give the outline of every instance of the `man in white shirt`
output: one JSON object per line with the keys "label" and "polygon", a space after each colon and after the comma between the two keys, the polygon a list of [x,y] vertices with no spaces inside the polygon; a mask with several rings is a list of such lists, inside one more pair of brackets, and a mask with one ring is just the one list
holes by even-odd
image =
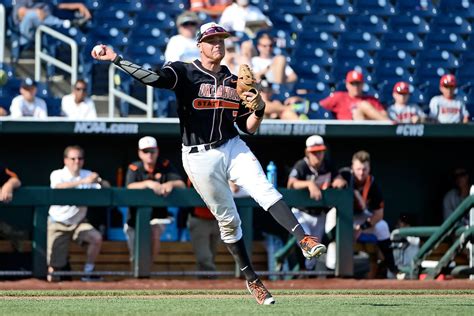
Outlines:
{"label": "man in white shirt", "polygon": [[198,26],[201,22],[198,16],[195,12],[185,11],[177,17],[176,24],[178,28],[178,34],[170,38],[165,51],[165,61],[168,62],[180,61],[187,62],[191,62],[200,57],[200,53],[197,46],[197,42],[195,38]]}
{"label": "man in white shirt", "polygon": [[31,78],[27,78],[22,81],[20,88],[20,95],[16,96],[12,101],[10,107],[10,115],[12,118],[31,117],[43,119],[47,118],[47,107],[46,102],[42,99],[36,96],[37,90],[36,84]]}
{"label": "man in white shirt", "polygon": [[[99,255],[102,243],[102,237],[99,231],[94,228],[86,219],[87,207],[83,206],[69,205],[52,205],[49,210],[47,243],[48,281],[56,280],[51,273],[66,268],[68,261],[69,243],[72,240],[82,245],[87,244],[87,257],[83,272],[89,273],[93,271],[95,259]],[[50,175],[51,188],[56,189],[68,189],[72,188],[81,189],[98,189],[104,187],[110,187],[109,183],[101,178],[97,173],[82,168],[84,164],[84,150],[78,146],[67,146],[64,152],[64,168],[55,170]],[[81,279],[84,281],[98,280],[92,276],[86,276]]]}
{"label": "man in white shirt", "polygon": [[61,109],[62,115],[68,118],[76,120],[87,119],[96,119],[97,115],[95,106],[94,102],[91,98],[87,97],[87,84],[84,80],[80,79],[76,81],[73,87],[72,93],[67,95],[63,96],[61,104]]}
{"label": "man in white shirt", "polygon": [[[269,18],[256,6],[252,5],[249,0],[234,0],[234,3],[225,8],[220,18],[219,23],[221,25],[226,29],[230,31],[243,32],[250,31],[251,35],[258,29],[267,28],[273,25]],[[247,29],[252,24],[251,30]]]}

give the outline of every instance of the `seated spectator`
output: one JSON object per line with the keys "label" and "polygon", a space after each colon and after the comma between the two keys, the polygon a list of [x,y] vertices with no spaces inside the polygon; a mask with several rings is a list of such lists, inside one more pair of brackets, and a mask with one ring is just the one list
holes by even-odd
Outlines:
{"label": "seated spectator", "polygon": [[455,92],[457,84],[455,76],[451,74],[447,74],[442,76],[440,80],[440,90],[442,94],[432,98],[429,105],[430,109],[429,117],[439,123],[469,123],[469,114],[463,101],[459,99],[456,99]]}
{"label": "seated spectator", "polygon": [[84,80],[80,79],[76,81],[73,87],[72,93],[67,95],[63,96],[61,103],[61,109],[62,115],[70,119],[76,120],[89,119],[96,119],[97,115],[95,105],[93,100],[87,96],[87,84]]}
{"label": "seated spectator", "polygon": [[[129,189],[151,189],[156,195],[165,197],[171,193],[174,188],[185,188],[186,186],[177,170],[168,159],[160,157],[160,154],[156,139],[150,136],[145,136],[138,141],[138,155],[140,160],[132,163],[129,165],[126,176],[126,187]],[[159,253],[161,235],[165,229],[165,224],[170,222],[167,209],[166,207],[153,208],[150,224],[151,226],[151,246],[152,254],[151,258],[153,263],[155,256]],[[130,206],[127,222],[124,226],[124,230],[127,236],[127,242],[130,253],[130,259],[133,263],[134,257],[135,235],[135,230],[137,209]]]}
{"label": "seated spectator", "polygon": [[10,107],[10,115],[12,118],[31,117],[43,119],[47,118],[47,107],[46,102],[42,99],[36,96],[37,90],[36,84],[31,78],[27,78],[22,81],[20,88],[20,95],[16,96],[12,101]]}
{"label": "seated spectator", "polygon": [[165,62],[171,62],[178,61],[191,62],[199,58],[200,54],[198,47],[197,48],[196,34],[198,26],[201,22],[198,16],[195,12],[185,11],[177,17],[176,23],[178,31],[178,34],[171,37],[166,47],[165,54]]}
{"label": "seated spectator", "polygon": [[262,100],[266,103],[265,110],[265,117],[268,118],[275,119],[294,120],[298,120],[299,116],[293,109],[290,105],[286,105],[279,100],[278,99],[274,99],[273,94],[273,88],[271,83],[266,80],[261,80],[261,92]]}
{"label": "seated spectator", "polygon": [[253,44],[251,40],[246,40],[240,43],[236,37],[231,38],[225,38],[225,45],[226,53],[222,62],[223,65],[226,65],[233,74],[237,75],[240,65],[244,64],[251,65],[251,59],[254,54],[254,49]]}
{"label": "seated spectator", "polygon": [[249,0],[234,0],[232,4],[224,9],[218,23],[228,31],[241,32],[247,32],[249,36],[253,36],[255,32],[261,29],[271,27],[272,23],[268,17],[256,6],[252,5]]}
{"label": "seated spectator", "polygon": [[8,112],[7,111],[1,104],[0,106],[0,116],[8,116]]}
{"label": "seated spectator", "polygon": [[73,25],[82,26],[87,20],[91,19],[91,13],[84,4],[80,2],[70,3],[61,3],[57,4],[56,8],[62,10],[69,10],[78,11],[82,18],[74,21],[60,19],[52,14],[52,13],[55,8],[52,3],[52,1],[40,0],[17,0],[13,8],[13,23],[19,27],[20,37],[20,45],[24,45],[33,42],[36,28],[40,25],[44,25],[54,27],[63,27],[68,28]]}
{"label": "seated spectator", "polygon": [[423,111],[418,105],[414,104],[407,104],[410,96],[409,84],[402,81],[395,84],[393,88],[393,96],[395,103],[389,107],[387,111],[390,119],[397,123],[422,123],[425,121],[426,115]]}
{"label": "seated spectator", "polygon": [[274,84],[281,84],[281,85],[293,83],[298,79],[297,75],[291,67],[286,62],[285,56],[281,55],[274,56],[273,53],[274,39],[267,33],[262,33],[257,40],[257,44],[258,56],[252,57],[252,68],[258,81],[259,81],[265,78],[270,82]]}
{"label": "seated spectator", "polygon": [[[351,168],[342,168],[340,174],[344,179],[344,181],[337,177],[332,184],[334,188],[344,188],[347,184],[354,189],[354,232],[356,241],[372,240],[376,241],[378,247],[382,253],[385,265],[389,272],[394,276],[399,272],[395,264],[392,250],[390,247],[390,232],[388,224],[384,219],[384,201],[381,189],[376,182],[374,177],[371,173],[370,158],[370,154],[365,151],[358,151],[353,155]],[[335,263],[335,253],[331,253],[336,247],[328,247],[327,265],[333,267]],[[327,217],[331,216],[334,217],[334,213],[328,213]],[[335,218],[328,221],[335,223]]]}
{"label": "seated spectator", "polygon": [[362,73],[355,70],[350,70],[346,76],[346,87],[347,91],[338,91],[333,93],[328,97],[320,101],[320,105],[329,111],[333,112],[338,120],[388,120],[387,114],[383,106],[375,97],[363,95],[363,90],[364,78]]}
{"label": "seated spectator", "polygon": [[[453,178],[453,188],[447,192],[444,196],[443,201],[443,220],[446,220],[456,209],[463,200],[469,196],[470,192],[471,185],[469,174],[467,170],[463,168],[456,168],[452,174]],[[463,219],[461,225],[469,225],[469,215],[466,215]]]}
{"label": "seated spectator", "polygon": [[[51,274],[55,271],[59,271],[68,269],[68,258],[69,244],[72,239],[80,245],[87,245],[87,257],[84,269],[85,273],[93,272],[95,267],[95,261],[100,252],[102,241],[102,234],[90,224],[86,218],[87,212],[87,207],[74,205],[52,205],[49,210],[47,243],[48,281],[57,281],[57,278]],[[67,146],[64,151],[64,167],[53,171],[50,176],[51,188],[56,189],[68,189],[72,188],[81,189],[97,189],[110,187],[109,182],[102,179],[98,173],[83,169],[84,161],[84,150],[79,146]],[[96,276],[90,275],[86,275],[80,280],[87,281],[97,281],[102,279]]]}
{"label": "seated spectator", "polygon": [[190,10],[196,12],[201,12],[206,14],[210,16],[214,19],[216,19],[222,14],[226,7],[232,4],[232,0],[190,0]]}

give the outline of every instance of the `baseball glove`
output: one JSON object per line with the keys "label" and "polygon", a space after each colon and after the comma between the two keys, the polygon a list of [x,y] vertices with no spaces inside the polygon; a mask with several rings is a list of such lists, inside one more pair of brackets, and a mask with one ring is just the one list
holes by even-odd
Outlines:
{"label": "baseball glove", "polygon": [[[253,111],[260,110],[264,107],[264,103],[261,99],[260,92],[258,91],[257,84],[252,71],[247,64],[242,64],[239,68],[237,83],[237,88],[236,86],[237,93],[243,102],[245,106]],[[243,93],[246,92],[250,92],[255,94],[251,100],[247,100],[247,97]]]}

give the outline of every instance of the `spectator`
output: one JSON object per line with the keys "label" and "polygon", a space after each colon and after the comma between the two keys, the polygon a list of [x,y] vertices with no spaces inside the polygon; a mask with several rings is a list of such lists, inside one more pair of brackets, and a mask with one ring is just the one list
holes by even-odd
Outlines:
{"label": "spectator", "polygon": [[[194,207],[189,214],[188,225],[190,235],[190,239],[196,259],[196,262],[198,271],[210,271],[215,272],[216,270],[215,259],[218,245],[221,241],[219,227],[217,221],[210,211],[207,207]],[[190,180],[188,178],[188,186],[192,185]]]}
{"label": "spectator", "polygon": [[[20,46],[33,42],[36,28],[41,25],[45,25],[53,27],[61,27],[68,28],[73,25],[80,26],[84,24],[87,20],[91,19],[91,13],[84,4],[80,2],[68,3],[59,3],[56,7],[52,5],[52,1],[42,0],[17,0],[13,8],[13,23],[19,27],[20,37]],[[73,21],[60,19],[52,14],[54,9],[78,11],[82,18]]]}
{"label": "spectator", "polygon": [[70,119],[76,120],[89,119],[96,119],[97,115],[95,105],[93,100],[87,96],[87,84],[84,80],[80,79],[76,81],[73,87],[72,93],[67,95],[63,96],[61,106],[62,115]]}
{"label": "spectator", "polygon": [[42,119],[47,118],[47,106],[44,100],[36,96],[37,90],[36,84],[31,78],[27,78],[22,81],[20,88],[20,95],[16,96],[12,101],[10,107],[10,115],[12,118],[31,117]]}
{"label": "spectator", "polygon": [[[322,191],[330,187],[336,174],[325,155],[327,149],[323,138],[318,135],[312,135],[306,139],[305,157],[297,161],[290,172],[287,184],[288,189],[305,189],[309,191],[310,198],[320,201],[322,197]],[[325,207],[293,207],[292,211],[307,233],[317,237],[321,241],[325,232],[325,225],[326,213],[331,208]],[[306,259],[305,263],[306,269],[313,270],[317,261],[313,259]],[[344,181],[342,177],[339,180]]]}
{"label": "spectator", "polygon": [[210,16],[214,19],[216,19],[222,14],[226,7],[232,4],[232,0],[190,0],[190,10],[196,12],[202,12]]}
{"label": "spectator", "polygon": [[13,197],[13,191],[21,186],[21,182],[16,174],[5,166],[1,161],[0,164],[0,202],[7,203],[11,201]]}
{"label": "spectator", "polygon": [[[405,269],[410,267],[412,260],[416,255],[420,248],[420,237],[412,236],[408,236],[400,238],[399,236],[394,236],[395,230],[392,234],[392,245],[394,256],[395,263],[398,269]],[[397,222],[396,228],[402,228],[409,227],[413,226],[413,220],[409,214],[402,213],[399,218]],[[397,273],[397,279],[405,279],[405,273]]]}
{"label": "spectator", "polygon": [[225,8],[219,20],[219,24],[229,31],[240,32],[248,32],[251,37],[256,30],[271,27],[272,23],[268,17],[256,6],[249,3],[249,0],[234,0],[232,4]]}
{"label": "spectator", "polygon": [[7,111],[1,104],[0,106],[0,116],[8,116],[8,112]]}
{"label": "spectator", "polygon": [[455,98],[455,91],[457,83],[455,76],[451,74],[447,74],[442,76],[440,80],[440,90],[443,95],[434,96],[431,100],[429,105],[430,109],[429,117],[439,123],[469,123],[469,114],[463,101]]}
{"label": "spectator", "polygon": [[355,70],[350,70],[346,76],[346,87],[347,91],[338,91],[333,93],[328,97],[320,101],[320,105],[329,111],[333,112],[338,120],[388,120],[388,116],[383,106],[375,97],[363,95],[363,90],[364,78],[362,73]]}
{"label": "spectator", "polygon": [[274,39],[267,33],[262,33],[257,40],[257,44],[258,56],[252,57],[252,67],[258,82],[264,78],[265,78],[270,82],[276,84],[287,84],[296,82],[297,78],[297,75],[291,67],[287,65],[285,56],[281,55],[274,56],[273,53]]}
{"label": "spectator", "polygon": [[[138,155],[140,160],[132,163],[129,165],[126,176],[126,187],[129,189],[151,189],[156,195],[165,197],[171,193],[174,188],[185,188],[185,184],[175,168],[168,159],[160,157],[159,149],[155,138],[150,136],[145,136],[138,141]],[[166,207],[153,208],[152,216],[150,221],[151,229],[151,234],[152,263],[159,251],[161,235],[165,228],[165,223],[169,223],[168,212]],[[132,263],[134,259],[135,233],[135,229],[137,209],[130,206],[127,222],[123,228],[127,236],[127,242],[129,249]]]}
{"label": "spectator", "polygon": [[393,96],[395,103],[388,108],[388,115],[390,119],[397,123],[422,123],[425,121],[426,115],[423,111],[418,105],[414,104],[408,104],[410,93],[409,84],[405,82],[401,81],[396,83],[393,88]]}
{"label": "spectator", "polygon": [[286,105],[279,100],[274,98],[273,93],[273,88],[271,83],[266,80],[261,80],[261,92],[262,100],[266,103],[265,112],[265,118],[277,119],[294,120],[298,120],[299,116],[293,109],[290,105]]}
{"label": "spectator", "polygon": [[[471,185],[469,174],[466,169],[462,168],[456,168],[453,173],[453,179],[454,187],[445,194],[443,200],[443,220],[446,220],[456,209],[463,200],[469,196],[470,192]],[[461,225],[469,225],[469,215],[466,215],[463,219]]]}
{"label": "spectator", "polygon": [[[351,168],[343,168],[339,174],[345,179],[336,178],[333,182],[333,187],[338,188],[342,188],[349,184],[354,190],[354,227],[355,239],[359,241],[375,239],[377,244],[383,255],[385,264],[390,273],[397,274],[398,270],[394,263],[393,251],[390,247],[390,232],[387,222],[383,219],[384,215],[384,202],[382,193],[380,188],[371,174],[371,162],[369,153],[365,151],[358,151],[353,155]],[[332,266],[335,264],[335,253],[331,256],[329,249],[336,249],[329,246],[327,265]],[[334,217],[329,222],[335,222]],[[328,213],[328,217],[334,215]]]}
{"label": "spectator", "polygon": [[177,17],[176,23],[178,30],[178,34],[171,37],[166,47],[165,54],[165,62],[171,62],[178,61],[191,62],[199,58],[200,53],[197,44],[196,38],[195,38],[198,26],[201,23],[199,18],[195,12],[185,11]]}
{"label": "spectator", "polygon": [[251,40],[246,40],[239,43],[239,39],[234,37],[225,39],[225,43],[226,53],[224,59],[222,60],[222,64],[227,66],[233,74],[237,75],[240,65],[245,64],[251,65],[251,59],[254,54],[254,49],[253,44]]}
{"label": "spectator", "polygon": [[[94,271],[96,258],[99,255],[102,243],[102,234],[90,224],[86,218],[87,212],[87,207],[74,205],[52,205],[49,210],[47,243],[48,281],[55,281],[58,279],[52,276],[52,272],[64,270],[68,268],[68,255],[70,239],[81,245],[87,244],[87,258],[84,268],[85,276],[80,280],[87,281],[97,281],[102,279],[95,276],[86,274]],[[64,151],[64,167],[53,171],[50,176],[51,188],[56,189],[69,189],[73,188],[82,189],[97,189],[110,187],[109,182],[102,179],[98,173],[83,169],[84,161],[84,150],[79,146],[67,146]]]}

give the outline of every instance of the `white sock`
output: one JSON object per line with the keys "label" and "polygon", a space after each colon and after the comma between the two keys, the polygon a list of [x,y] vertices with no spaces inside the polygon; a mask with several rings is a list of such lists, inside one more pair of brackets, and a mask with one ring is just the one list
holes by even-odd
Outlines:
{"label": "white sock", "polygon": [[84,272],[92,272],[94,269],[95,265],[92,263],[86,263],[84,267]]}

